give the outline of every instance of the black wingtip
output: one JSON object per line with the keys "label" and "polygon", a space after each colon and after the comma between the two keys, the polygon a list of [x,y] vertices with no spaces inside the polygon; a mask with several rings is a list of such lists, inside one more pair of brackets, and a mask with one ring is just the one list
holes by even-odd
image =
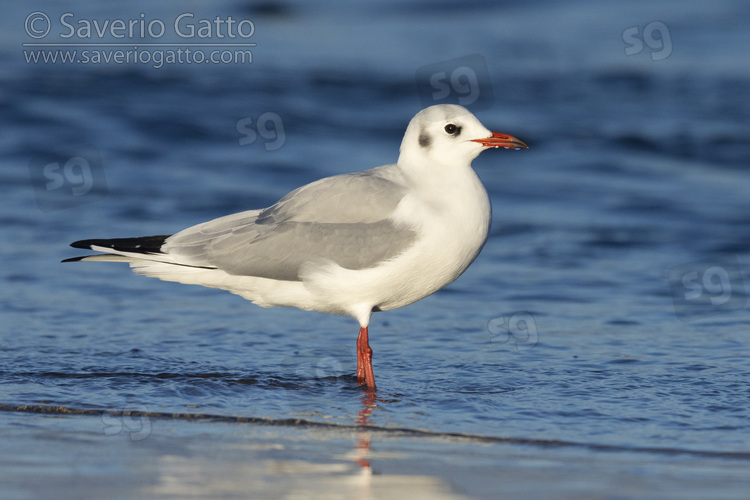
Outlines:
{"label": "black wingtip", "polygon": [[[82,240],[76,241],[70,244],[71,247],[76,248],[86,249],[90,249],[92,244],[94,244],[93,242],[97,241],[98,240],[93,240],[89,239],[91,240]],[[100,240],[103,241],[105,240]]]}
{"label": "black wingtip", "polygon": [[109,248],[117,250],[140,253],[161,253],[161,247],[170,235],[157,235],[151,236],[129,238],[97,239],[78,240],[69,245],[74,248],[90,249],[94,246]]}
{"label": "black wingtip", "polygon": [[77,257],[65,259],[61,261],[61,263],[72,262],[77,262],[82,260],[86,257],[84,256],[80,256],[82,257]]}

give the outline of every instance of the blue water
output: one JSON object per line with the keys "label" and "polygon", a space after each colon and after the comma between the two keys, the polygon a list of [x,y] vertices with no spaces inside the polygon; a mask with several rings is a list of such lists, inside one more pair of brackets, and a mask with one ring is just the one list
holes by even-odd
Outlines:
{"label": "blue water", "polygon": [[[46,11],[54,23],[65,10],[52,3],[10,9],[0,36],[0,250],[3,262],[0,292],[0,403],[13,406],[46,405],[95,410],[137,408],[156,413],[188,413],[356,424],[364,405],[372,409],[368,422],[378,426],[638,449],[656,448],[720,454],[750,453],[750,319],[746,291],[750,289],[750,69],[747,58],[749,9],[744,1],[640,2],[605,6],[591,1],[506,3],[389,2],[378,7],[288,2],[277,7],[225,2],[193,11],[177,4],[70,3],[74,18],[172,19],[186,10],[207,18],[231,15],[255,20],[252,64],[187,65],[25,63],[22,43],[35,41],[23,33],[24,18],[33,10]],[[221,215],[269,205],[297,186],[322,177],[394,162],[405,126],[436,90],[414,76],[426,65],[451,74],[465,64],[481,94],[470,106],[488,128],[518,136],[530,145],[530,151],[488,150],[473,163],[491,197],[494,215],[490,239],[474,265],[453,285],[407,308],[375,315],[370,330],[378,388],[376,404],[364,403],[354,378],[356,321],[289,309],[261,309],[229,293],[136,277],[123,264],[59,264],[60,260],[81,254],[67,245],[76,239],[167,234]],[[451,98],[461,97],[467,80],[448,81]],[[57,162],[60,168],[43,175],[43,166]],[[59,23],[48,37],[59,43]],[[84,157],[88,170],[73,161],[76,156]]]}

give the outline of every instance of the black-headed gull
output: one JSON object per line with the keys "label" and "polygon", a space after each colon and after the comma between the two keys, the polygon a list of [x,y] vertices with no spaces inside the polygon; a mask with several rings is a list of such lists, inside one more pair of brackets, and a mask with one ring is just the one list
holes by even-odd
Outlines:
{"label": "black-headed gull", "polygon": [[435,105],[422,110],[408,123],[397,163],[355,173],[331,176],[298,188],[268,208],[242,212],[202,223],[171,235],[76,241],[71,246],[105,253],[65,260],[70,261],[127,261],[136,273],[165,280],[223,289],[239,295],[263,307],[284,306],[350,316],[360,323],[357,345],[357,383],[375,389],[367,327],[373,312],[403,307],[434,293],[459,277],[477,257],[487,238],[491,217],[490,201],[482,184],[470,164],[486,148],[529,149],[525,143],[512,136],[490,132],[465,108],[455,105]]}

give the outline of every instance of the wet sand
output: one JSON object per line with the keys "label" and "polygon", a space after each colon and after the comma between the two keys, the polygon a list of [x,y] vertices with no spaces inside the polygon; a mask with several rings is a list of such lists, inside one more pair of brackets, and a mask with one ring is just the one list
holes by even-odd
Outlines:
{"label": "wet sand", "polygon": [[116,414],[82,409],[77,414],[0,411],[2,481],[0,498],[212,498],[445,499],[472,498],[744,498],[750,486],[746,472],[748,458],[739,454],[715,454],[689,450],[601,448],[581,444],[492,439],[471,436],[442,435],[425,431],[362,426],[328,425],[300,420],[240,419],[139,414],[136,410]]}

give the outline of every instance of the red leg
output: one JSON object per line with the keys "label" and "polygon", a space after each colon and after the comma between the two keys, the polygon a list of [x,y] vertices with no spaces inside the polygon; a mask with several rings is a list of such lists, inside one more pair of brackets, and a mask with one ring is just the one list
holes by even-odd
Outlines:
{"label": "red leg", "polygon": [[357,380],[360,385],[365,385],[370,389],[376,389],[372,366],[372,350],[369,345],[368,331],[368,327],[361,327],[357,341]]}

